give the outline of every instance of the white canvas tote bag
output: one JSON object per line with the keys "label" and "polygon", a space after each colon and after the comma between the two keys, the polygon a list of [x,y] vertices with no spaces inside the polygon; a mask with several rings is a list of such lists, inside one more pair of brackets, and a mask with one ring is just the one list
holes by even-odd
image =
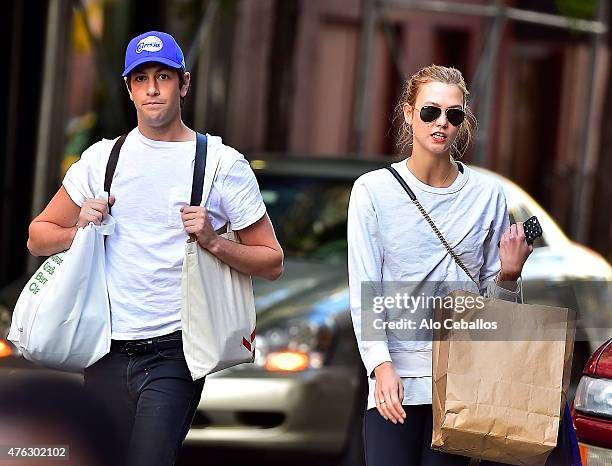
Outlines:
{"label": "white canvas tote bag", "polygon": [[[182,271],[182,307],[181,311],[183,348],[188,367],[194,381],[211,373],[242,363],[253,362],[255,349],[255,331],[256,317],[251,277],[232,268],[201,247],[194,238],[190,238],[185,245],[185,253]],[[191,205],[205,205],[220,165],[220,156],[218,150],[208,158],[206,154],[207,138],[198,132]],[[240,241],[228,223],[227,230],[220,236],[232,241]]]}
{"label": "white canvas tote bag", "polygon": [[[42,265],[27,283],[18,300],[14,311],[8,338],[21,351],[25,358],[48,367],[73,372],[79,372],[96,362],[110,351],[111,335],[110,305],[106,280],[105,257],[105,237],[114,233],[116,221],[109,213],[100,225],[91,224],[78,229],[70,249],[51,256]],[[123,135],[115,141],[107,162],[103,188],[97,193],[87,193],[91,197],[96,197],[107,202],[120,151],[127,135]]]}
{"label": "white canvas tote bag", "polygon": [[111,336],[110,309],[105,272],[104,236],[113,234],[116,221],[108,215],[101,225],[90,224],[78,230],[70,248],[66,251],[50,256],[34,274],[21,293],[15,307],[8,337],[28,360],[51,368],[73,372],[78,372],[91,365],[109,352]]}

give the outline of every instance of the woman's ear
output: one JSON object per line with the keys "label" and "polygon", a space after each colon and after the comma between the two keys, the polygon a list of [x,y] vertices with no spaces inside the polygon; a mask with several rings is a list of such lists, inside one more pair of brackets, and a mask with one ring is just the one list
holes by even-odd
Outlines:
{"label": "woman's ear", "polygon": [[403,106],[403,110],[405,122],[409,125],[413,124],[412,123],[413,113],[413,107],[408,103],[404,103]]}

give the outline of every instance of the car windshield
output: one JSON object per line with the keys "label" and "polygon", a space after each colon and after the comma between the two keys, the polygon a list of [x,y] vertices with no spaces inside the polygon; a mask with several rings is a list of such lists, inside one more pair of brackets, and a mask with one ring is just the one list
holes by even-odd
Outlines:
{"label": "car windshield", "polygon": [[268,213],[274,225],[275,231],[287,257],[319,261],[327,263],[337,263],[346,261],[347,253],[346,228],[348,203],[352,184],[352,180],[281,175],[273,175],[258,173],[258,180]]}
{"label": "car windshield", "polygon": [[[346,261],[347,253],[346,228],[348,203],[353,180],[346,178],[264,173],[258,172],[257,177],[266,207],[275,229],[278,238],[288,258],[311,260],[326,263],[337,263]],[[511,222],[518,220],[523,221],[532,215],[522,204],[510,209]],[[536,248],[546,245],[542,237],[533,242]]]}

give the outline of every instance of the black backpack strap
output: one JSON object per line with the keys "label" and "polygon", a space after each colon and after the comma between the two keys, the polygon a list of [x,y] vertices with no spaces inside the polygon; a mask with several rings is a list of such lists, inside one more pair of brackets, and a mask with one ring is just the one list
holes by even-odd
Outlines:
{"label": "black backpack strap", "polygon": [[120,152],[122,146],[125,141],[127,135],[125,134],[118,138],[113,147],[107,163],[105,175],[104,186],[104,191],[110,194],[110,189],[115,170],[117,165]]}
{"label": "black backpack strap", "polygon": [[[128,134],[123,134],[125,135],[120,136],[114,144],[109,157],[106,168],[104,184],[104,191],[108,193],[110,198],[110,189],[112,181],[116,168],[121,148]],[[109,203],[108,210],[110,215],[111,207]]]}
{"label": "black backpack strap", "polygon": [[200,133],[196,133],[196,150],[194,170],[190,206],[200,206],[202,199],[207,152],[207,136]]}

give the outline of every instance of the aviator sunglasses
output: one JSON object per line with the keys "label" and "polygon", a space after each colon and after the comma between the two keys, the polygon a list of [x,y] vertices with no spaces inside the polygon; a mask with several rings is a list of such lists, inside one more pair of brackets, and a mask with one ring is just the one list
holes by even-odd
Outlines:
{"label": "aviator sunglasses", "polygon": [[[440,107],[432,106],[427,105],[422,107],[420,111],[420,117],[423,122],[429,123],[435,121],[441,114],[442,110]],[[447,120],[454,126],[458,126],[464,121],[465,117],[465,113],[462,109],[456,108],[447,108],[445,112]]]}

